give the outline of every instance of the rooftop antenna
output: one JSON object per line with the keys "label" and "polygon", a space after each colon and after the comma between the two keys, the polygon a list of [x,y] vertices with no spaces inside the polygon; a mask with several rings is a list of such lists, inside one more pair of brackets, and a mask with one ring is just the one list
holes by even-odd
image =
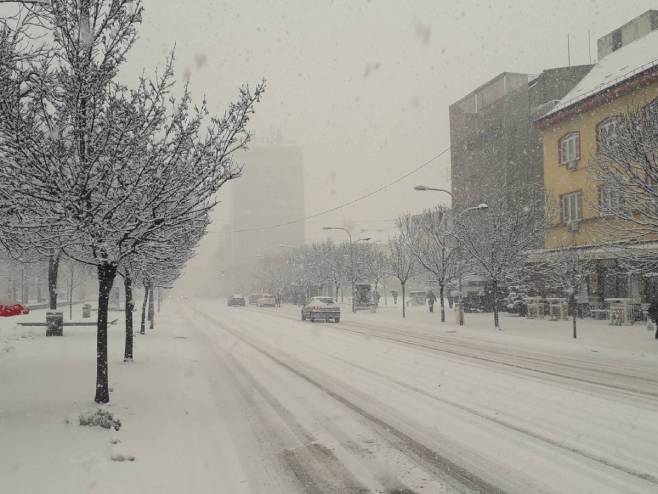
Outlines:
{"label": "rooftop antenna", "polygon": [[568,58],[568,66],[571,66],[570,48],[570,34],[567,34],[567,40]]}

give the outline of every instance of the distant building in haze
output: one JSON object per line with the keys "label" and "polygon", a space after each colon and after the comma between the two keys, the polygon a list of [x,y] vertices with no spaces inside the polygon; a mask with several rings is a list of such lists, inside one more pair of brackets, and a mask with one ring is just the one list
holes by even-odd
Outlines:
{"label": "distant building in haze", "polygon": [[230,248],[229,248],[232,271],[239,272],[241,266],[248,267],[255,264],[259,256],[281,252],[281,245],[298,246],[304,244],[304,171],[302,150],[299,146],[279,144],[257,144],[252,145],[240,158],[244,165],[243,175],[230,183]]}

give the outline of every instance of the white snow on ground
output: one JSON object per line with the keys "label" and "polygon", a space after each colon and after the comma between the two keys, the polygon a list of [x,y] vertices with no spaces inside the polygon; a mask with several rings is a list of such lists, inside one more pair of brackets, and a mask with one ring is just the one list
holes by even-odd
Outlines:
{"label": "white snow on ground", "polygon": [[[606,493],[658,491],[658,344],[643,325],[612,327],[601,321],[579,321],[579,340],[572,341],[570,322],[532,321],[503,315],[503,332],[493,331],[490,314],[466,314],[467,327],[439,323],[439,314],[413,307],[403,322],[396,306],[372,313],[351,314],[344,306],[341,324],[300,322],[297,308],[286,306],[276,309],[228,308],[218,300],[187,301],[166,305],[155,329],[145,336],[136,335],[135,363],[122,364],[123,324],[110,328],[110,381],[113,388],[111,410],[123,422],[120,431],[78,426],[74,419],[91,408],[95,378],[95,328],[65,327],[65,337],[45,338],[45,328],[16,328],[17,318],[0,320],[0,492],[23,493],[219,493],[371,492],[375,493],[506,492]],[[44,319],[42,310],[22,318]]]}
{"label": "white snow on ground", "polygon": [[[14,328],[18,318],[0,320],[0,347],[8,342],[16,348],[0,357],[0,493],[37,494],[114,493],[119,494],[220,492],[220,486],[227,486],[225,492],[241,493],[244,480],[226,429],[228,421],[212,394],[210,377],[201,372],[198,349],[188,345],[187,332],[173,314],[163,318],[163,331],[155,330],[146,336],[135,335],[135,363],[123,364],[123,325],[111,326],[109,333],[111,404],[110,408],[121,420],[123,425],[119,431],[77,426],[79,414],[93,406],[95,375],[95,327],[64,327],[64,337],[45,337],[45,328]],[[45,311],[34,311],[28,318],[45,320]],[[15,339],[20,334],[34,335],[34,339]],[[134,457],[134,461],[115,461],[121,457]]]}

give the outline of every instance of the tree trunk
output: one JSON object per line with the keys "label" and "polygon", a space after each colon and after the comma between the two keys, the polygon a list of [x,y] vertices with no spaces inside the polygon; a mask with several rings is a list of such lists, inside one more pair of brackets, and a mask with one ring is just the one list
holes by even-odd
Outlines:
{"label": "tree trunk", "polygon": [[406,311],[405,292],[405,287],[406,283],[401,283],[402,301],[402,312],[403,318],[406,318]]}
{"label": "tree trunk", "polygon": [[498,284],[496,279],[493,279],[492,282],[493,309],[494,317],[494,323],[495,329],[500,329],[499,320],[498,305],[497,301],[498,291]]}
{"label": "tree trunk", "polygon": [[57,254],[52,254],[49,256],[48,277],[49,301],[49,306],[50,310],[57,310],[57,286],[58,270],[60,259],[61,253],[57,251]]}
{"label": "tree trunk", "polygon": [[144,288],[144,298],[142,308],[141,319],[140,330],[140,334],[144,335],[145,333],[146,315],[146,310],[148,301],[149,293],[149,285],[145,283]]}
{"label": "tree trunk", "polygon": [[70,285],[69,288],[69,319],[72,320],[73,318],[73,300],[74,278],[74,265],[75,264],[71,263]]}
{"label": "tree trunk", "polygon": [[98,312],[97,335],[97,368],[96,393],[94,401],[97,403],[108,403],[110,399],[109,395],[108,374],[107,335],[107,326],[109,297],[113,284],[116,273],[116,265],[111,263],[103,263],[97,267],[99,286]]}
{"label": "tree trunk", "polygon": [[154,288],[152,284],[150,284],[149,287],[149,292],[150,294],[149,298],[148,313],[149,325],[149,329],[154,329],[154,316],[155,312],[154,307]]}
{"label": "tree trunk", "polygon": [[572,315],[573,334],[573,338],[576,339],[577,337],[577,309],[575,301],[575,291],[574,289],[574,293],[571,294],[569,298],[569,303],[571,307]]}
{"label": "tree trunk", "polygon": [[132,280],[129,273],[126,271],[124,278],[125,302],[125,342],[124,361],[133,361],[133,315],[134,303],[132,289]]}
{"label": "tree trunk", "polygon": [[441,322],[445,322],[445,316],[444,295],[444,286],[445,285],[441,284],[439,285],[440,289],[440,295],[441,317]]}

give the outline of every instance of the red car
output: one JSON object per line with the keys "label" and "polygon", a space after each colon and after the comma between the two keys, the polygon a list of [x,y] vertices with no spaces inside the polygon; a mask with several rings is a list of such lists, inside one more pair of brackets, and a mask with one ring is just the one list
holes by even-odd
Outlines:
{"label": "red car", "polygon": [[0,302],[0,317],[8,317],[20,315],[24,315],[29,314],[30,311],[29,308],[21,304],[15,303]]}

